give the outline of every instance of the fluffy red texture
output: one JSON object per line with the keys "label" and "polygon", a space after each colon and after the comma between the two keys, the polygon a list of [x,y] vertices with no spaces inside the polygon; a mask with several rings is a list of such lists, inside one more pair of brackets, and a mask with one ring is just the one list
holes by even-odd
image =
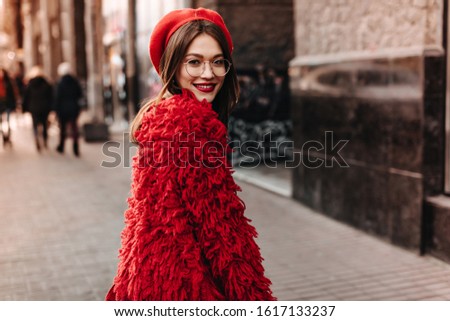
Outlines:
{"label": "fluffy red texture", "polygon": [[[255,228],[249,224],[250,220],[244,216],[245,205],[237,194],[240,189],[233,179],[225,154],[219,146],[226,146],[226,128],[218,119],[210,104],[205,101],[199,103],[191,92],[183,91],[182,95],[176,95],[155,106],[144,116],[141,128],[136,134],[140,147],[133,161],[132,196],[128,199],[129,207],[125,213],[125,227],[122,233],[122,246],[119,252],[119,266],[113,285],[107,295],[106,300],[275,300],[269,287],[271,283],[265,276],[260,251],[254,239],[257,235]],[[199,143],[213,148],[198,149]],[[180,163],[173,166],[173,158]]]}
{"label": "fluffy red texture", "polygon": [[218,25],[224,34],[229,46],[230,53],[232,52],[233,48],[232,38],[221,16],[215,11],[203,8],[191,9],[193,8],[187,8],[185,9],[173,10],[164,16],[157,24],[152,32],[149,44],[149,52],[150,58],[157,72],[160,73],[160,61],[164,51],[170,38],[177,29],[188,22],[195,20],[206,20]]}

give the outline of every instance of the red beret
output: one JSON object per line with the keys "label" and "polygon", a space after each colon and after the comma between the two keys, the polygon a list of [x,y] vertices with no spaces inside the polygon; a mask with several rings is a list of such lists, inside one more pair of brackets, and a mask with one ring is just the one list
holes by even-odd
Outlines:
{"label": "red beret", "polygon": [[183,25],[194,20],[207,20],[219,26],[226,38],[231,54],[233,47],[231,36],[221,16],[215,11],[203,8],[194,9],[190,8],[185,8],[187,9],[174,10],[162,17],[155,27],[150,38],[149,49],[150,58],[157,72],[159,73],[159,66],[161,58],[169,40],[175,31]]}

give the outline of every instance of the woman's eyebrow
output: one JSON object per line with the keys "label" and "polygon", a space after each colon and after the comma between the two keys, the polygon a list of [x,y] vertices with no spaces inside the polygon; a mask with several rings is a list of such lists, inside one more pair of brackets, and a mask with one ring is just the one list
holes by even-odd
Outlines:
{"label": "woman's eyebrow", "polygon": [[[188,53],[187,52],[186,57],[189,56],[194,56],[200,58],[204,58],[204,56],[200,54],[196,53]],[[214,55],[213,58],[222,57],[224,56],[223,53],[221,53]]]}

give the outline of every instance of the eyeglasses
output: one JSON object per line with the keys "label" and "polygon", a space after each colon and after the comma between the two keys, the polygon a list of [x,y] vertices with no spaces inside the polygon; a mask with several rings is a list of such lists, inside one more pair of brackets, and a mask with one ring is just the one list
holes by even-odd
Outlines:
{"label": "eyeglasses", "polygon": [[212,73],[216,76],[221,77],[226,75],[230,69],[231,63],[226,59],[218,59],[211,61],[202,61],[198,59],[191,59],[184,63],[186,71],[191,77],[200,77],[204,73],[206,66],[205,68],[206,63],[209,63]]}

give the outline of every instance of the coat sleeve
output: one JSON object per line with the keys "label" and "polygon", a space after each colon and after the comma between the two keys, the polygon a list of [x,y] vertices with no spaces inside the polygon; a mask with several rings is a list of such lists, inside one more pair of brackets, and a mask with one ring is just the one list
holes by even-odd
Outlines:
{"label": "coat sleeve", "polygon": [[265,277],[260,250],[254,239],[257,235],[255,228],[250,224],[250,220],[244,216],[245,205],[236,193],[241,189],[235,183],[226,159],[226,147],[222,142],[211,139],[211,135],[205,135],[202,129],[211,131],[225,137],[226,133],[225,127],[219,128],[212,124],[208,127],[208,122],[203,122],[204,127],[200,126],[194,131],[194,135],[188,135],[185,141],[189,148],[180,148],[186,152],[181,155],[181,159],[190,161],[179,163],[179,179],[183,201],[190,215],[190,219],[207,264],[209,264],[212,276],[216,282],[222,289],[227,300],[275,300],[269,287],[271,283],[269,279]]}

